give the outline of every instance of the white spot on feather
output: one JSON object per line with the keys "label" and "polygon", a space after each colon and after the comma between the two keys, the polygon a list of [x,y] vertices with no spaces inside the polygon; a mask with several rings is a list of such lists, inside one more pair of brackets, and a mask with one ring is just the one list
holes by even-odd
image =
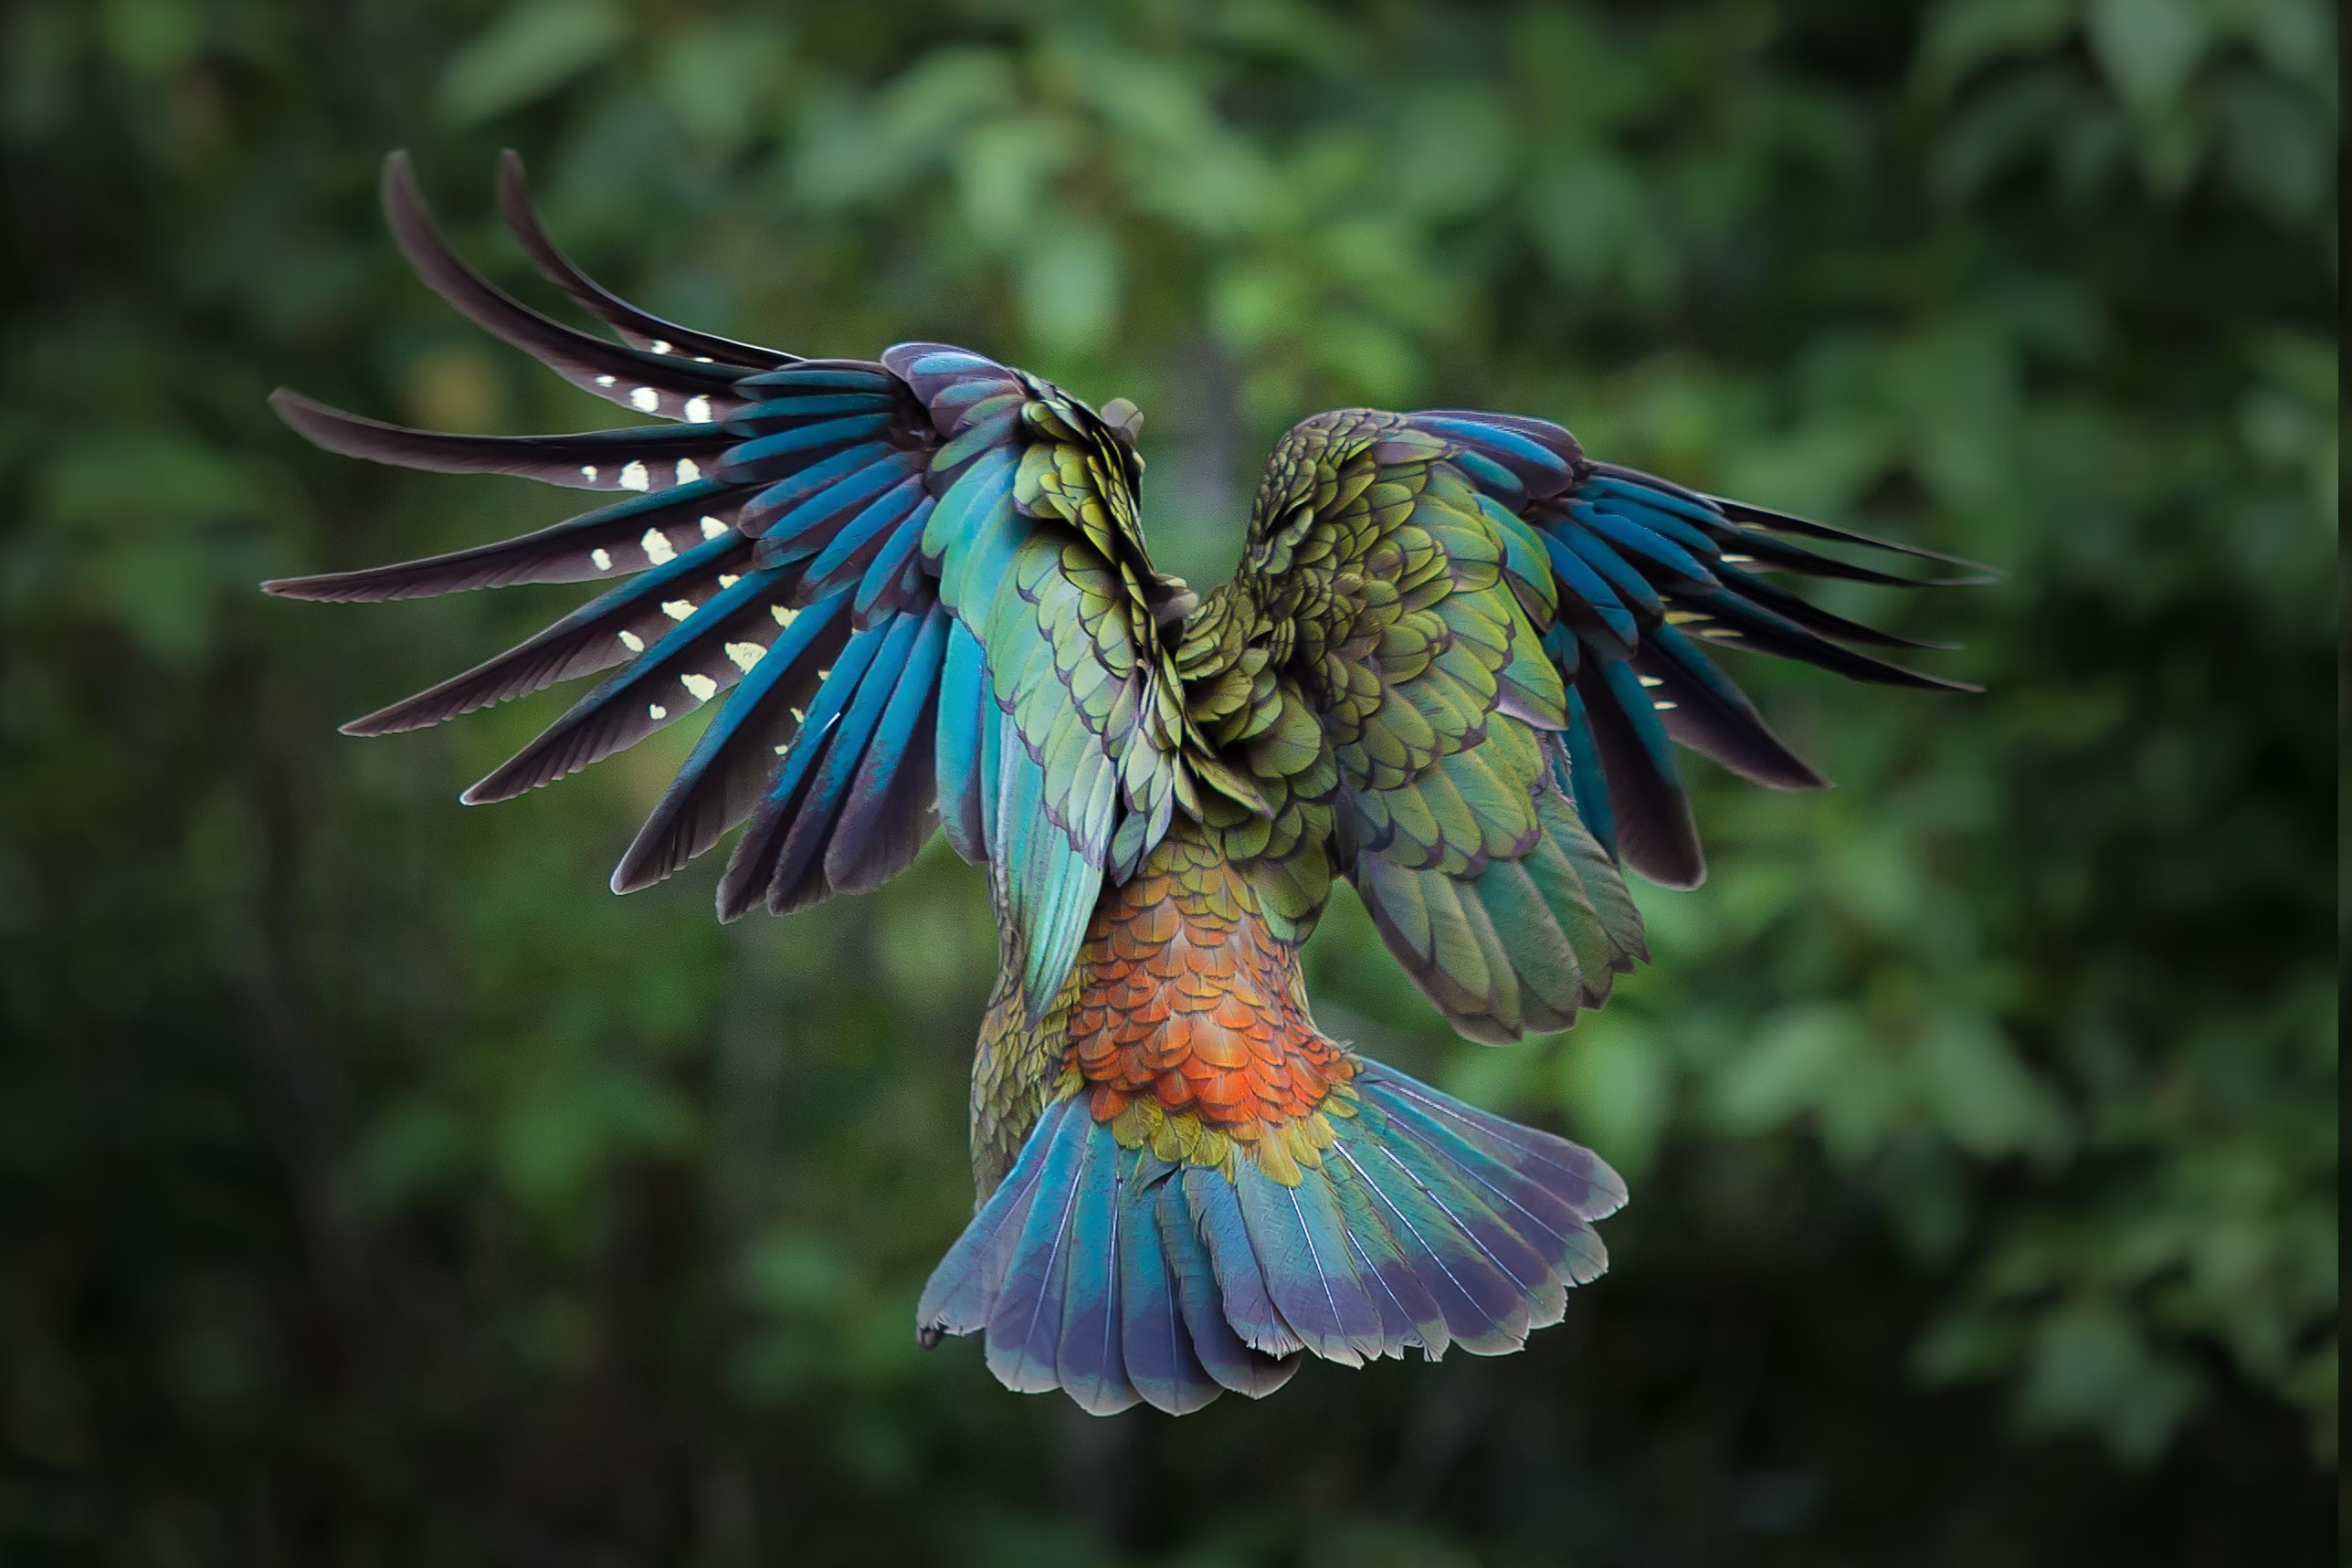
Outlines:
{"label": "white spot on feather", "polygon": [[599,471],[598,468],[593,465],[584,465],[580,469],[580,473],[585,480],[592,484],[597,482]]}
{"label": "white spot on feather", "polygon": [[1646,688],[1653,688],[1663,684],[1662,678],[1643,674],[1637,677],[1640,685]]}
{"label": "white spot on feather", "polygon": [[605,548],[599,547],[592,550],[590,558],[595,568],[599,572],[609,571],[612,566],[612,559],[610,554]]}
{"label": "white spot on feather", "polygon": [[679,484],[693,483],[701,478],[699,464],[691,458],[680,458],[676,463],[676,479]]}
{"label": "white spot on feather", "polygon": [[630,405],[640,412],[652,413],[658,410],[659,404],[659,395],[657,390],[649,386],[639,386],[633,389],[630,395]]}
{"label": "white spot on feather", "polygon": [[717,683],[712,677],[699,673],[687,673],[680,676],[680,683],[698,702],[707,702],[717,691]]}
{"label": "white spot on feather", "polygon": [[624,629],[617,634],[620,642],[631,653],[641,653],[645,647],[644,640],[632,631]]}
{"label": "white spot on feather", "polygon": [[616,384],[616,378],[610,374],[600,374],[595,377],[595,384],[600,387],[610,387]]}
{"label": "white spot on feather", "polygon": [[669,710],[665,706],[659,704],[649,704],[648,712],[649,718],[657,721],[666,720],[669,715]]}
{"label": "white spot on feather", "polygon": [[649,345],[649,352],[658,354],[668,354],[673,352],[673,345],[665,340],[653,340]]}
{"label": "white spot on feather", "polygon": [[1754,557],[1741,553],[1724,552],[1718,557],[1723,563],[1736,564],[1753,563]]}
{"label": "white spot on feather", "polygon": [[691,616],[696,607],[692,602],[685,599],[675,599],[663,602],[660,606],[663,613],[674,621],[682,622]]}
{"label": "white spot on feather", "polygon": [[798,614],[796,610],[780,604],[771,605],[771,615],[776,625],[781,627],[789,627]]}
{"label": "white spot on feather", "polygon": [[676,551],[660,530],[649,528],[638,542],[651,563],[657,566],[668,563],[675,557]]}
{"label": "white spot on feather", "polygon": [[724,645],[725,655],[739,669],[747,673],[756,665],[766,650],[763,646],[753,642],[731,642]]}
{"label": "white spot on feather", "polygon": [[722,574],[717,577],[718,586],[722,590],[730,588],[739,582],[741,577],[737,574]]}
{"label": "white spot on feather", "polygon": [[700,520],[700,528],[702,537],[706,540],[713,540],[721,537],[728,531],[728,525],[714,517],[704,515]]}
{"label": "white spot on feather", "polygon": [[698,423],[710,422],[712,415],[712,405],[708,396],[697,395],[687,402],[684,407],[684,415],[687,421]]}
{"label": "white spot on feather", "polygon": [[623,468],[617,482],[622,489],[638,491],[644,491],[649,489],[649,475],[645,464],[639,460],[632,460]]}
{"label": "white spot on feather", "polygon": [[1656,710],[1661,711],[1672,710],[1678,706],[1675,702],[1669,700],[1653,700],[1653,706]]}

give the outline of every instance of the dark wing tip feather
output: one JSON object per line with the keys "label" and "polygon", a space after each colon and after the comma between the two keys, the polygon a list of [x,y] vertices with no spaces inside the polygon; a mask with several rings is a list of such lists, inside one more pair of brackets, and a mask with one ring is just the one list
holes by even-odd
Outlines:
{"label": "dark wing tip feather", "polygon": [[522,156],[512,148],[501,152],[495,183],[497,205],[501,217],[540,275],[571,297],[581,308],[640,349],[665,353],[705,357],[721,365],[769,371],[799,362],[797,356],[680,326],[633,306],[588,277],[552,238],[534,208]]}
{"label": "dark wing tip feather", "polygon": [[477,437],[419,430],[354,415],[318,402],[288,387],[273,390],[268,402],[282,422],[313,445],[330,452],[389,465],[450,472],[498,471],[501,441],[526,447],[538,437]]}
{"label": "dark wing tip feather", "polygon": [[1711,496],[1702,498],[1734,521],[1742,525],[1894,553],[1958,568],[1967,574],[1958,578],[1911,579],[1907,586],[1966,586],[1985,585],[2003,581],[2006,574],[1998,568],[1963,557],[1914,545],[1883,539],[1734,500]]}

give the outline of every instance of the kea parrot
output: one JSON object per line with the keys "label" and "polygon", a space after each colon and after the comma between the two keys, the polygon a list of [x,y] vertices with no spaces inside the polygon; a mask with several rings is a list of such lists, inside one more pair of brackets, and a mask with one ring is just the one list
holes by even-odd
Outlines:
{"label": "kea parrot", "polygon": [[272,403],[293,430],[328,450],[427,471],[518,475],[617,500],[525,536],[404,563],[267,583],[270,594],[330,602],[391,600],[513,584],[595,583],[596,596],[513,649],[343,728],[359,736],[409,731],[591,674],[603,679],[536,740],[462,795],[471,804],[519,796],[708,710],[697,744],[612,875],[620,893],[664,879],[742,826],[716,889],[722,921],[877,888],[910,865],[936,828],[986,874],[1000,932],[1000,970],[980,1029],[969,1101],[976,1212],[920,1296],[917,1335],[982,1334],[989,1370],[1015,1391],[1062,1390],[1087,1412],[1197,1410],[1228,1391],[1267,1395],[1303,1361],[1515,1351],[1607,1265],[1595,1225],[1626,1202],[1625,1184],[1594,1152],[1467,1104],[1326,1037],[1312,1020],[1299,955],[1341,879],[1352,885],[1394,958],[1461,1034],[1492,1044],[1564,1029],[1647,954],[1626,871],[1682,889],[1705,871],[1676,744],[1765,785],[1822,785],[1710,657],[1711,647],[1771,655],[1891,686],[1969,689],[1859,650],[1925,647],[1821,610],[1784,585],[1789,576],[1923,584],[1794,543],[1807,539],[1967,565],[1592,459],[1566,427],[1537,417],[1461,409],[1325,411],[1292,427],[1265,466],[1234,577],[1204,593],[1154,567],[1141,527],[1140,412],[1123,398],[1093,408],[1049,382],[959,346],[902,342],[869,360],[805,358],[669,323],[592,282],[546,234],[512,152],[500,165],[498,206],[538,272],[619,341],[565,326],[484,280],[438,237],[404,154],[387,160],[382,191],[392,234],[423,280],[465,316],[584,390],[664,424],[526,438],[438,434],[354,417],[281,389]]}

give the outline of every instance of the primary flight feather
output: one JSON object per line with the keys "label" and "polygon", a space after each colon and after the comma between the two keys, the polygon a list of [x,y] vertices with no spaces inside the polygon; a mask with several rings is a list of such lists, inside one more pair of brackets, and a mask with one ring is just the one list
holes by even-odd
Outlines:
{"label": "primary flight feather", "polygon": [[530,746],[465,792],[468,802],[504,799],[579,770],[688,715],[712,710],[694,751],[613,875],[619,892],[660,880],[742,826],[718,889],[722,919],[875,888],[909,865],[937,826],[962,858],[985,866],[1003,935],[999,978],[979,1038],[971,1100],[977,1214],[922,1295],[918,1331],[985,1334],[988,1366],[1012,1389],[1062,1389],[1088,1411],[1197,1409],[1228,1389],[1263,1396],[1311,1353],[1329,1360],[1514,1350],[1607,1265],[1594,1225],[1625,1201],[1621,1180],[1589,1150],[1478,1110],[1325,1037],[1310,1018],[1298,955],[1340,879],[1355,886],[1393,955],[1463,1035],[1497,1044],[1566,1027],[1646,953],[1623,869],[1684,889],[1705,870],[1675,745],[1777,788],[1821,784],[1710,658],[1707,645],[1768,653],[1888,685],[1956,689],[1859,649],[1919,646],[1822,611],[1771,579],[1779,574],[1914,584],[1792,543],[1807,537],[1945,561],[1596,461],[1557,424],[1473,410],[1325,412],[1293,427],[1268,461],[1236,577],[1202,595],[1152,566],[1140,527],[1139,414],[1122,399],[1099,413],[1049,384],[961,347],[906,342],[870,361],[809,360],[664,322],[588,280],[543,232],[511,153],[501,166],[499,205],[539,271],[622,341],[566,327],[488,284],[439,239],[402,154],[386,162],[384,199],[395,237],[424,280],[469,318],[595,395],[670,425],[516,439],[409,431],[276,394],[278,413],[320,447],[412,468],[524,476],[619,498],[554,528],[432,559],[265,584],[291,598],[381,601],[519,583],[607,583],[600,595],[513,650],[345,728],[365,735],[413,729],[588,674],[605,677]]}

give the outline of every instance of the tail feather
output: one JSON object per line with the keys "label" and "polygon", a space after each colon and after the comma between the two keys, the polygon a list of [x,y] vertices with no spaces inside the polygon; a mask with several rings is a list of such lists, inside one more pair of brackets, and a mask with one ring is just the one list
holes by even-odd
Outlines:
{"label": "tail feather", "polygon": [[1239,1163],[1234,1182],[1250,1241],[1278,1311],[1306,1346],[1323,1358],[1355,1366],[1380,1354],[1386,1343],[1380,1314],[1358,1281],[1340,1215],[1325,1182],[1304,1180],[1286,1186],[1245,1158]]}
{"label": "tail feather", "polygon": [[1094,1121],[1089,1099],[1068,1096],[1047,1109],[1007,1179],[939,1266],[918,1310],[924,1343],[943,1333],[985,1332],[989,1367],[1017,1392],[1062,1387],[1085,1409],[1102,1414],[1142,1401],[1176,1415],[1202,1407],[1226,1388],[1260,1397],[1286,1382],[1307,1352],[1348,1365],[1415,1348],[1433,1358],[1456,1343],[1475,1353],[1503,1353],[1564,1315],[1567,1288],[1597,1279],[1607,1258],[1591,1224],[1623,1204],[1624,1185],[1595,1155],[1557,1137],[1489,1116],[1376,1063],[1359,1061],[1352,1104],[1330,1118],[1333,1142],[1290,1183],[1241,1149],[1226,1167],[1171,1163],[1144,1148],[1122,1149],[1113,1124]]}
{"label": "tail feather", "polygon": [[931,1277],[917,1308],[926,1342],[942,1331],[965,1335],[986,1328],[1006,1279],[1016,1247],[1036,1201],[1045,1172],[1044,1151],[1054,1144],[1060,1125],[1071,1114],[1071,1102],[1064,1100],[1049,1105],[1039,1119],[1023,1159],[994,1192]]}
{"label": "tail feather", "polygon": [[1504,1273],[1431,1208],[1408,1174],[1372,1149],[1360,1152],[1343,1143],[1333,1151],[1355,1179],[1363,1184],[1412,1274],[1435,1303],[1443,1320],[1447,1342],[1479,1354],[1504,1353],[1523,1344],[1526,1329],[1525,1309]]}
{"label": "tail feather", "polygon": [[[1378,1201],[1361,1178],[1334,1181],[1334,1194],[1346,1218],[1348,1240],[1387,1334],[1387,1353],[1401,1356],[1403,1347],[1417,1342],[1431,1360],[1440,1356],[1452,1342],[1445,1314],[1436,1296],[1422,1279],[1377,1205]],[[1345,1159],[1344,1150],[1334,1150],[1334,1155]]]}
{"label": "tail feather", "polygon": [[[1128,1378],[1142,1399],[1165,1414],[1183,1415],[1205,1406],[1220,1394],[1220,1381],[1208,1370],[1180,1305],[1183,1284],[1171,1257],[1161,1220],[1162,1210],[1172,1197],[1182,1210],[1175,1182],[1163,1178],[1131,1205],[1122,1205],[1119,1240],[1121,1345]],[[1239,1363],[1247,1376],[1246,1350],[1215,1313],[1211,1300],[1210,1319],[1222,1334],[1218,1349],[1211,1352]],[[1187,1225],[1178,1239],[1197,1244]]]}
{"label": "tail feather", "polygon": [[1304,1350],[1294,1347],[1288,1354],[1269,1354],[1246,1344],[1227,1314],[1219,1275],[1185,1193],[1182,1178],[1173,1174],[1160,1184],[1155,1206],[1163,1244],[1177,1285],[1179,1309],[1203,1368],[1218,1386],[1255,1398],[1266,1397],[1285,1384],[1303,1363]]}
{"label": "tail feather", "polygon": [[986,1359],[990,1369],[1007,1387],[1018,1392],[1039,1392],[1058,1386],[1057,1363],[1062,1300],[1068,1288],[1072,1223],[1079,1199],[1081,1173],[1089,1139],[1083,1136],[1082,1113],[1072,1112],[1066,1124],[1082,1135],[1055,1139],[1047,1147],[1039,1194],[1019,1233],[1002,1285],[986,1320]]}
{"label": "tail feather", "polygon": [[1524,1330],[1556,1322],[1565,1309],[1565,1295],[1537,1246],[1509,1215],[1486,1197],[1470,1173],[1440,1150],[1415,1136],[1400,1119],[1391,1116],[1389,1132],[1375,1152],[1414,1181],[1425,1204],[1503,1276],[1511,1287],[1514,1300],[1513,1321],[1523,1324],[1518,1336],[1524,1340]]}
{"label": "tail feather", "polygon": [[1311,1347],[1306,1336],[1313,1328],[1292,1325],[1276,1305],[1260,1257],[1253,1245],[1233,1182],[1216,1171],[1192,1167],[1183,1176],[1187,1205],[1208,1247],[1225,1318],[1246,1345],[1269,1356],[1282,1357]]}
{"label": "tail feather", "polygon": [[1117,1171],[1123,1154],[1113,1139],[1086,1139],[1070,1226],[1066,1283],[1054,1363],[1058,1384],[1089,1414],[1108,1415],[1134,1405],[1140,1396],[1127,1376],[1123,1342],[1122,1282],[1123,1271],[1118,1237],[1123,1221],[1134,1226],[1137,1217],[1122,1212]]}

